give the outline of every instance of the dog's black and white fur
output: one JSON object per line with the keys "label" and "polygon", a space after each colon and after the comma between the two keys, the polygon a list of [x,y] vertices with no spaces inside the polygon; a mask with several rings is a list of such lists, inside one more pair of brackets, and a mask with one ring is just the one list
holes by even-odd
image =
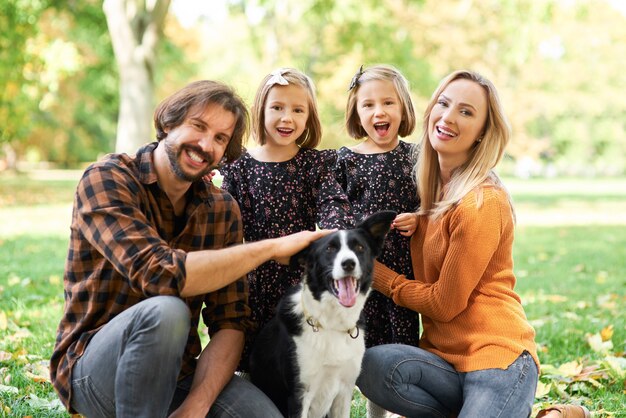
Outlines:
{"label": "dog's black and white fur", "polygon": [[293,418],[322,418],[328,415],[333,418],[349,417],[353,389],[360,370],[365,347],[360,315],[371,287],[374,261],[381,251],[385,237],[396,214],[390,210],[374,214],[367,218],[354,229],[337,231],[314,242],[306,249],[293,258],[306,268],[302,283],[292,288],[278,304],[276,316],[263,328],[257,337],[250,358],[251,381],[268,395],[285,416]]}

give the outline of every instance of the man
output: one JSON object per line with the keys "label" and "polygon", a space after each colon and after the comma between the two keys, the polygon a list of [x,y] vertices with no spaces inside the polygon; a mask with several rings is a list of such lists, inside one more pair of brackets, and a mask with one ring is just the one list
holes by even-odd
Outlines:
{"label": "man", "polygon": [[[64,280],[66,303],[51,361],[51,380],[68,411],[94,417],[280,417],[280,413],[264,394],[247,381],[233,374],[241,354],[248,317],[246,273],[271,258],[282,262],[328,231],[307,231],[280,238],[239,245],[242,241],[242,227],[239,209],[232,197],[202,179],[223,159],[231,162],[240,155],[248,126],[248,113],[244,104],[229,87],[213,81],[200,81],[190,84],[163,101],[156,110],[154,120],[158,141],[140,148],[134,157],[123,154],[109,155],[86,170],[77,188],[71,226],[71,236]],[[211,340],[202,351],[197,329],[200,315],[208,327]]]}

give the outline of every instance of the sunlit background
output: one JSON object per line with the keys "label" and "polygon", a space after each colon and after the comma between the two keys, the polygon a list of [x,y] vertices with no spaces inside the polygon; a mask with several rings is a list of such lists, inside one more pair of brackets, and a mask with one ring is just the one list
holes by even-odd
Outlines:
{"label": "sunlit background", "polygon": [[[106,153],[119,151],[134,152],[140,144],[153,140],[152,112],[159,101],[197,78],[222,80],[234,86],[249,105],[262,78],[278,66],[293,66],[307,73],[316,83],[324,132],[323,149],[355,144],[342,126],[348,85],[358,66],[385,63],[396,66],[409,80],[419,119],[439,80],[453,70],[467,68],[479,71],[497,84],[513,129],[512,143],[498,169],[513,197],[517,222],[514,250],[516,285],[528,317],[535,328],[542,368],[533,412],[553,403],[585,403],[597,418],[623,417],[626,368],[626,137],[626,0],[0,0],[0,417],[68,417],[49,381],[48,364],[63,306],[63,276],[74,192],[84,167]],[[365,398],[355,393],[350,418],[365,418]],[[416,142],[420,128],[405,140]]]}
{"label": "sunlit background", "polygon": [[[154,108],[158,101],[190,81],[203,78],[221,80],[233,85],[249,105],[262,76],[279,66],[293,66],[307,73],[316,83],[324,132],[323,149],[353,144],[342,125],[348,83],[359,66],[383,63],[395,65],[409,80],[419,119],[427,101],[441,78],[457,68],[475,69],[492,80],[498,87],[515,134],[500,171],[521,177],[562,176],[622,176],[626,171],[626,2],[618,0],[293,0],[132,1],[112,0],[104,3],[123,5],[129,25],[139,33],[154,20],[153,6],[168,10],[151,53],[149,43],[141,44],[131,53],[148,55],[148,84],[140,89]],[[36,166],[78,168],[106,153],[116,150],[122,64],[114,52],[112,35],[120,31],[107,24],[102,1],[4,0],[0,6],[0,169]],[[150,115],[130,118],[148,133],[117,149],[133,152],[138,145],[153,139]],[[420,133],[418,128],[408,140],[414,142]]]}

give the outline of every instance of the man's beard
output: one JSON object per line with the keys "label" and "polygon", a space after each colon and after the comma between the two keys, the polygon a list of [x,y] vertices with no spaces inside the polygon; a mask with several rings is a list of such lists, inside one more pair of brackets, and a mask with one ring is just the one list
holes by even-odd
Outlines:
{"label": "man's beard", "polygon": [[[211,160],[210,156],[197,147],[187,145],[183,145],[176,147],[169,141],[165,139],[164,143],[167,156],[172,170],[179,179],[189,182],[194,182],[201,179],[204,176],[217,168]],[[184,171],[180,163],[181,156],[185,148],[191,149],[209,163],[207,168],[198,173],[194,174],[188,173]]]}

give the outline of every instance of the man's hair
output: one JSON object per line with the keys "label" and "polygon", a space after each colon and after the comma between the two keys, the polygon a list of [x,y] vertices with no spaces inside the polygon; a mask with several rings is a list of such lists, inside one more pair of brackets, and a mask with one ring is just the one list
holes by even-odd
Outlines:
{"label": "man's hair", "polygon": [[200,80],[189,84],[165,99],[157,107],[154,114],[154,124],[156,131],[156,137],[159,142],[166,137],[168,131],[182,125],[191,112],[201,111],[211,104],[218,104],[225,110],[232,113],[235,117],[236,121],[233,132],[224,154],[225,162],[231,162],[237,159],[243,152],[243,146],[248,134],[249,124],[249,114],[246,106],[242,100],[231,87],[219,82],[207,80]]}

